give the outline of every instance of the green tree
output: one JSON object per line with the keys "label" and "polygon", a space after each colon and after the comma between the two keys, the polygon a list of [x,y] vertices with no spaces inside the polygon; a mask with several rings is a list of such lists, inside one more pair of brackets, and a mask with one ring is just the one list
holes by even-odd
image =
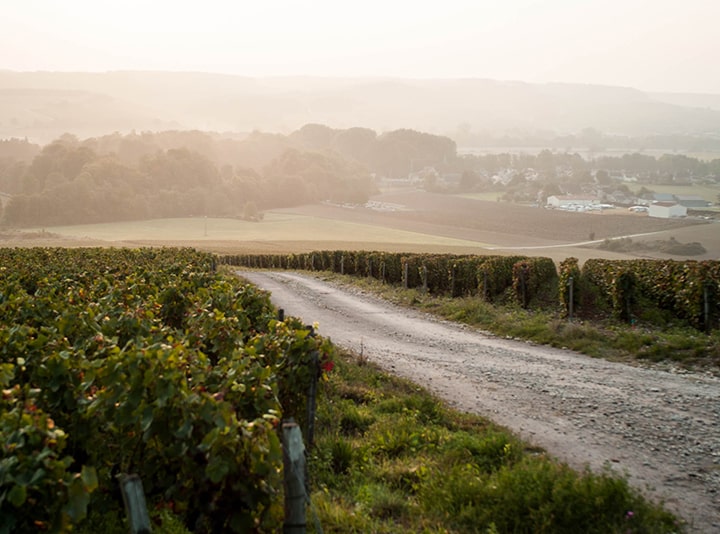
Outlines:
{"label": "green tree", "polygon": [[262,220],[263,216],[262,212],[259,211],[254,201],[249,201],[244,204],[243,208],[243,212],[242,219],[250,221],[258,221]]}
{"label": "green tree", "polygon": [[603,185],[608,185],[612,183],[609,173],[605,169],[601,169],[595,172],[595,179],[598,184]]}
{"label": "green tree", "polygon": [[477,186],[479,182],[479,176],[473,171],[466,170],[462,173],[458,188],[458,192],[470,192],[474,190]]}

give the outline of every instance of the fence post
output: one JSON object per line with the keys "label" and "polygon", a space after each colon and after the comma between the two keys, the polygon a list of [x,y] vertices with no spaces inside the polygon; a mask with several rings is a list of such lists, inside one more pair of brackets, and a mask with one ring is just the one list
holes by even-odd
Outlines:
{"label": "fence post", "polygon": [[489,300],[488,289],[488,276],[487,269],[483,269],[483,299],[487,301]]}
{"label": "fence post", "polygon": [[569,312],[569,321],[572,322],[573,318],[574,294],[573,296],[574,287],[573,278],[571,275],[568,282],[569,296],[568,310]]}
{"label": "fence post", "polygon": [[424,292],[428,292],[427,268],[426,265],[423,264],[421,271],[422,275],[422,281],[423,285],[422,286],[422,291]]}
{"label": "fence post", "polygon": [[408,289],[409,284],[408,283],[409,267],[407,262],[406,261],[403,265],[403,285],[404,289]]}
{"label": "fence post", "polygon": [[450,296],[452,297],[456,297],[455,288],[455,272],[456,268],[454,264],[451,269],[450,290]]}
{"label": "fence post", "polygon": [[306,534],[306,504],[305,473],[306,469],[305,452],[301,431],[296,422],[291,418],[283,422],[282,428],[285,498],[285,518],[283,530],[284,534]]}
{"label": "fence post", "polygon": [[710,319],[710,307],[709,288],[709,284],[705,282],[703,295],[704,297],[704,324],[706,332],[710,333],[711,328]]}
{"label": "fence post", "polygon": [[131,534],[149,534],[151,530],[150,522],[141,479],[137,474],[131,474],[127,475],[123,474],[119,478],[123,501],[128,519]]}
{"label": "fence post", "polygon": [[307,438],[308,446],[312,447],[314,440],[314,424],[316,409],[317,386],[318,378],[318,371],[319,359],[317,351],[313,351],[311,355],[311,371],[312,375],[309,387],[307,403]]}
{"label": "fence post", "polygon": [[344,275],[344,262],[345,258],[343,254],[340,259],[340,274],[343,275]]}

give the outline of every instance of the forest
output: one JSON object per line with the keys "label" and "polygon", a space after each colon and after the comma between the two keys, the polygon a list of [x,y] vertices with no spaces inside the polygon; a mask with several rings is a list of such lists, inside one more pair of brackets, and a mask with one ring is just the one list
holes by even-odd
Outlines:
{"label": "forest", "polygon": [[247,135],[186,131],[116,133],[82,140],[68,133],[42,147],[25,139],[0,140],[0,191],[4,200],[0,221],[6,227],[43,226],[194,216],[258,218],[263,210],[323,201],[362,204],[375,192],[380,178],[405,178],[431,168],[435,176],[454,174],[462,177],[450,188],[425,181],[426,188],[450,192],[478,191],[497,184],[490,179],[498,173],[512,174],[507,187],[522,182],[530,169],[539,186],[550,192],[562,183],[609,183],[612,173],[630,173],[643,183],[677,183],[700,179],[712,182],[720,181],[720,159],[706,161],[669,153],[658,158],[638,153],[587,160],[576,153],[557,153],[546,149],[537,154],[497,154],[481,155],[459,154],[455,143],[451,138],[405,129],[379,133],[367,128],[334,129],[320,124],[308,124],[288,135],[254,132]]}

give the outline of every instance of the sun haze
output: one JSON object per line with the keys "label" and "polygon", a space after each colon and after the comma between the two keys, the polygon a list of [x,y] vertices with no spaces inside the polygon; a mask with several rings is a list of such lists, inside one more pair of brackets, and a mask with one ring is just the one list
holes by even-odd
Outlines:
{"label": "sun haze", "polygon": [[371,0],[363,2],[269,0],[265,2],[130,0],[124,2],[28,0],[5,6],[0,24],[0,69],[70,71],[157,70],[214,72],[252,76],[306,75],[336,77],[485,78],[534,82],[570,82],[628,86],[651,91],[720,92],[720,72],[707,61],[720,51],[720,35],[715,26],[720,17],[720,2],[709,0],[540,0],[449,0],[444,2]]}

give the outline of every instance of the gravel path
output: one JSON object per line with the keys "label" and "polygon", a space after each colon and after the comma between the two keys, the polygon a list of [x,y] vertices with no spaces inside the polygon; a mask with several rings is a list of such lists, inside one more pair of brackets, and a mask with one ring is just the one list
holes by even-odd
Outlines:
{"label": "gravel path", "polygon": [[691,532],[720,532],[720,379],[707,374],[668,369],[638,367],[594,359],[573,352],[534,345],[520,341],[500,339],[466,327],[401,308],[356,289],[333,285],[315,278],[287,272],[239,272],[241,276],[272,293],[272,301],[287,314],[301,317],[307,323],[320,322],[319,334],[331,338],[334,343],[363,354],[382,367],[429,389],[458,409],[481,414],[515,431],[518,435],[578,469],[588,465],[595,471],[607,466],[617,472],[627,474],[631,483],[650,497],[660,500],[688,522]]}

